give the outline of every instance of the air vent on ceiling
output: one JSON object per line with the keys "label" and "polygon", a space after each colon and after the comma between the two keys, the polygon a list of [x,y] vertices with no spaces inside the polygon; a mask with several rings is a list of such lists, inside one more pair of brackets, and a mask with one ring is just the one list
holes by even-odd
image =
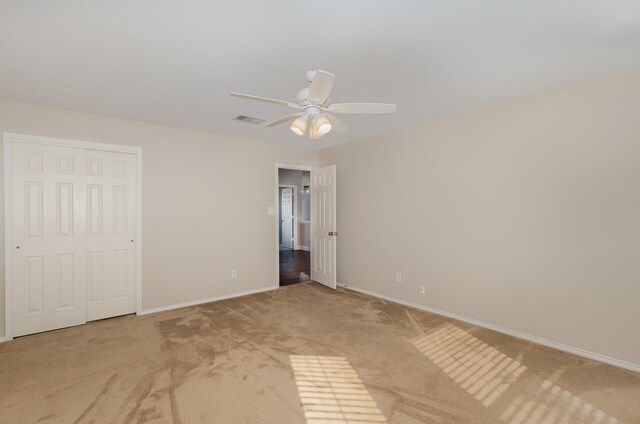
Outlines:
{"label": "air vent on ceiling", "polygon": [[252,124],[257,125],[261,124],[266,121],[265,120],[265,119],[254,117],[243,115],[239,115],[233,118],[233,120],[235,120]]}

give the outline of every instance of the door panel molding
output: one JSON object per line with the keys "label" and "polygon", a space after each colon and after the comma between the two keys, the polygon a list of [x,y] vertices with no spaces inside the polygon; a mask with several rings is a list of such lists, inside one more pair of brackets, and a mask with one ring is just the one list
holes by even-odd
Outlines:
{"label": "door panel molding", "polygon": [[[14,142],[18,142],[79,149],[132,154],[136,156],[137,177],[135,182],[136,196],[135,238],[136,265],[127,267],[125,272],[135,272],[136,314],[140,315],[142,311],[142,271],[141,266],[142,250],[142,147],[114,144],[91,142],[4,132],[3,137],[4,168],[5,256],[5,321],[4,336],[0,338],[0,342],[12,340],[14,336],[14,292],[13,288],[14,268],[14,241],[13,228],[14,224],[13,207],[13,177],[14,167],[12,149]],[[56,213],[50,217],[44,216],[43,220],[50,219],[54,220],[54,225],[61,234],[73,228],[87,225],[82,217],[75,216],[68,220],[68,205],[75,201],[75,195],[68,199],[69,193],[61,192],[56,194],[58,203]],[[79,166],[84,169],[84,164],[80,164],[71,156],[64,153],[55,156],[55,175],[73,174]],[[52,270],[60,287],[65,286],[64,293],[68,292],[79,281],[69,280],[69,270],[63,268],[68,265],[68,257],[63,254],[59,258],[57,270]],[[35,154],[25,155],[25,163],[20,165],[31,172],[43,172],[43,156],[34,151]],[[65,295],[64,299],[60,299],[59,309],[69,308],[69,297]],[[118,164],[117,171],[119,175],[126,175],[127,169]],[[34,215],[35,223],[40,219]],[[68,236],[73,237],[73,232]]]}

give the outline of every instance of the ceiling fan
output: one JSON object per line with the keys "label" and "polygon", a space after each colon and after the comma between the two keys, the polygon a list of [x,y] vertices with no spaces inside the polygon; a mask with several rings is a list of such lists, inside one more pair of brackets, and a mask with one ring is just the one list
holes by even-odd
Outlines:
{"label": "ceiling fan", "polygon": [[308,131],[309,139],[320,139],[326,134],[333,130],[338,133],[346,132],[348,127],[333,114],[348,113],[366,114],[377,113],[394,113],[396,109],[396,104],[372,103],[344,103],[330,104],[330,96],[335,76],[328,72],[319,70],[305,72],[309,86],[299,91],[296,98],[296,103],[233,92],[229,95],[240,98],[287,106],[301,111],[288,115],[266,124],[265,127],[272,127],[292,121],[290,130],[301,137]]}

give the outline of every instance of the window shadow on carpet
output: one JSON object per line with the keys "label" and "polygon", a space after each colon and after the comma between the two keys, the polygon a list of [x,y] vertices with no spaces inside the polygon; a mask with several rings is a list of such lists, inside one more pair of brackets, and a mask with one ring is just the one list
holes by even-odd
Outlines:
{"label": "window shadow on carpet", "polygon": [[308,424],[376,424],[389,422],[377,407],[375,402],[355,371],[346,358],[342,357],[295,355],[289,355],[304,412]]}
{"label": "window shadow on carpet", "polygon": [[432,333],[412,340],[413,345],[430,360],[439,367],[464,390],[487,407],[497,400],[527,368],[518,361],[509,357],[453,324],[449,324]]}

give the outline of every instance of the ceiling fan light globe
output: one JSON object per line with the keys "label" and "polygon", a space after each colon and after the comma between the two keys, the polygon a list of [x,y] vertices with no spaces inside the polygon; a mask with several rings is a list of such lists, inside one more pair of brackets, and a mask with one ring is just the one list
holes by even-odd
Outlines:
{"label": "ceiling fan light globe", "polygon": [[328,133],[332,130],[332,125],[328,118],[326,116],[320,115],[322,116],[319,116],[315,119],[314,124],[316,130],[318,134],[323,135],[327,134]]}
{"label": "ceiling fan light globe", "polygon": [[324,135],[330,132],[332,128],[331,124],[322,124],[318,129],[318,133]]}
{"label": "ceiling fan light globe", "polygon": [[306,117],[302,116],[300,116],[291,123],[290,129],[293,133],[299,136],[303,136],[306,131],[308,123]]}

